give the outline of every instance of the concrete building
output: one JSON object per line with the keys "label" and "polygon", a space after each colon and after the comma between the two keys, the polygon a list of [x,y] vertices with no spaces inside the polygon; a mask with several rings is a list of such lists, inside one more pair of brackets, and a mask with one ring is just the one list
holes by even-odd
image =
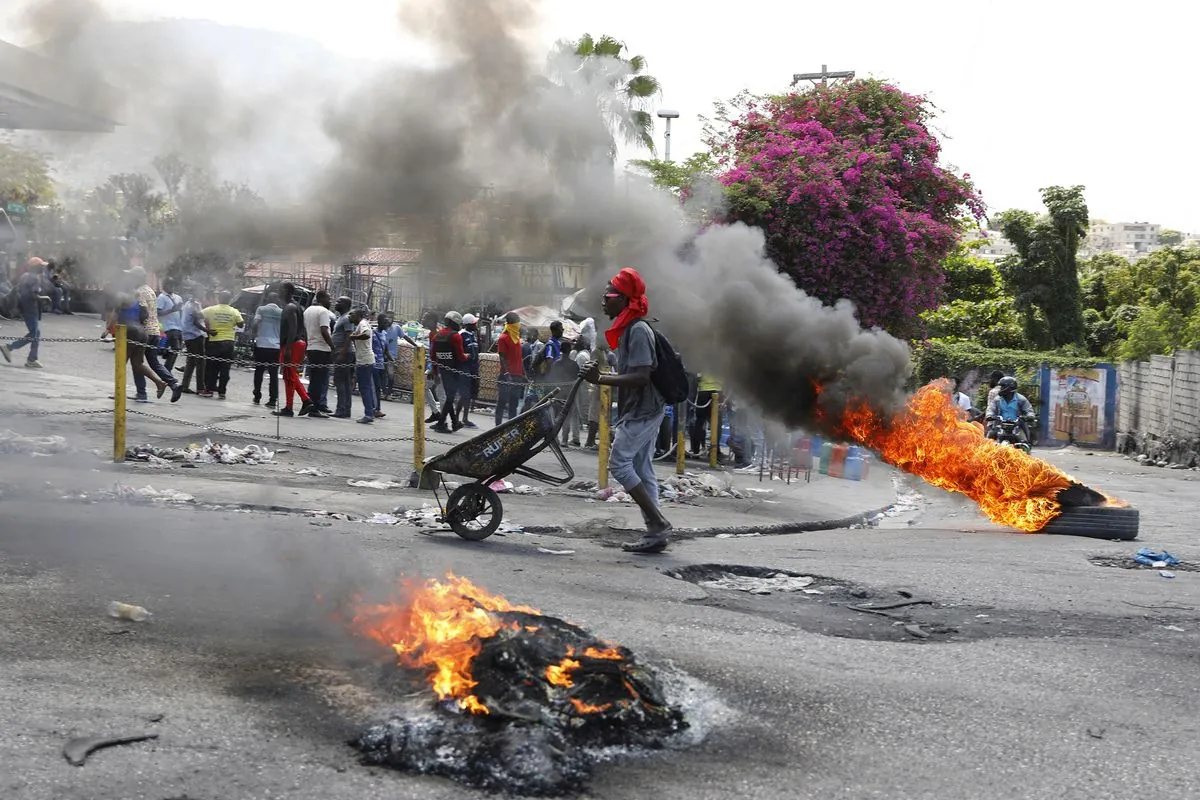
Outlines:
{"label": "concrete building", "polygon": [[1008,256],[1016,254],[1016,249],[1003,235],[999,230],[973,230],[966,238],[967,242],[982,241],[984,243],[972,252],[976,255],[989,261],[996,262]]}
{"label": "concrete building", "polygon": [[[32,130],[95,133],[111,133],[117,125],[111,114],[118,97],[116,90],[93,76],[74,74],[52,60],[0,40],[0,130]],[[27,246],[25,220],[28,209],[11,198],[0,197],[0,259],[0,267],[10,267],[24,257]]]}
{"label": "concrete building", "polygon": [[1088,238],[1085,247],[1088,252],[1092,254],[1111,252],[1130,257],[1141,255],[1150,252],[1159,246],[1160,225],[1145,222],[1125,223],[1117,223],[1095,222],[1090,225]]}
{"label": "concrete building", "polygon": [[64,131],[105,133],[113,131],[117,123],[112,118],[112,110],[116,105],[117,93],[111,86],[91,76],[73,74],[52,60],[0,40],[0,129]]}

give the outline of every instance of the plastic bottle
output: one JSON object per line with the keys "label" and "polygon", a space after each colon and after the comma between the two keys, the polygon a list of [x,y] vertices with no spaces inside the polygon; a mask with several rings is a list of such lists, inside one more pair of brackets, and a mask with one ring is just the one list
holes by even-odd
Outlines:
{"label": "plastic bottle", "polygon": [[136,622],[144,622],[149,620],[152,615],[148,610],[141,606],[129,604],[117,601],[113,601],[108,604],[107,612],[110,617]]}

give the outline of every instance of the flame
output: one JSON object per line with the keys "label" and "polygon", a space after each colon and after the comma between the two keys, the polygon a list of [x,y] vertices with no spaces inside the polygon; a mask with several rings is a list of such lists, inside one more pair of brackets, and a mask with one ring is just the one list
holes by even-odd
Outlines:
{"label": "flame", "polygon": [[580,662],[571,658],[572,653],[569,649],[566,657],[558,664],[547,667],[545,674],[547,681],[552,684],[560,687],[569,688],[574,686],[574,682],[570,679],[570,673],[577,669],[581,666]]}
{"label": "flame", "polygon": [[1074,480],[1060,470],[1015,448],[1002,446],[984,437],[978,426],[966,421],[952,404],[940,381],[923,387],[911,397],[905,408],[889,420],[882,419],[865,405],[858,405],[845,412],[837,427],[857,441],[878,452],[882,459],[939,487],[964,494],[978,503],[982,511],[992,520],[1028,532],[1039,531],[1062,511],[1056,495]]}
{"label": "flame", "polygon": [[430,670],[430,683],[439,699],[454,699],[460,708],[478,714],[488,714],[488,709],[471,691],[477,685],[470,671],[471,662],[481,650],[483,641],[508,625],[490,613],[513,611],[537,614],[535,609],[510,603],[502,596],[489,594],[466,579],[448,573],[444,581],[432,579],[418,585],[409,583],[402,588],[403,602],[362,607],[352,618],[351,627],[357,632],[394,650],[401,664],[409,668]]}
{"label": "flame", "polygon": [[578,713],[583,714],[595,714],[605,712],[613,706],[610,702],[603,705],[597,706],[590,705],[574,697],[570,697],[569,701]]}
{"label": "flame", "polygon": [[584,655],[590,658],[604,660],[622,660],[624,657],[617,648],[613,647],[603,649],[599,649],[594,647],[589,647],[584,649]]}

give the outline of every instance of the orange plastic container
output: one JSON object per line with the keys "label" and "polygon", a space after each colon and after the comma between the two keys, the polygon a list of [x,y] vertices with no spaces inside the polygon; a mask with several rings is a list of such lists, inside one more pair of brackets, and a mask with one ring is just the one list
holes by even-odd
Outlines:
{"label": "orange plastic container", "polygon": [[828,474],[832,477],[843,477],[846,459],[849,450],[849,446],[844,444],[838,444],[833,447],[830,461]]}

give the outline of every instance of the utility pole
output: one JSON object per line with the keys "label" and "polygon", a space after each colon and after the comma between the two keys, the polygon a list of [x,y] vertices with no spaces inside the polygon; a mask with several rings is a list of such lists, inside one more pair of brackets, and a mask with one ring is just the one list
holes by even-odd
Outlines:
{"label": "utility pole", "polygon": [[792,87],[802,80],[811,80],[814,84],[819,80],[822,85],[827,85],[828,79],[853,79],[855,76],[855,71],[851,70],[847,71],[839,71],[829,72],[826,64],[822,64],[821,72],[817,73],[802,73],[794,74],[792,83]]}

